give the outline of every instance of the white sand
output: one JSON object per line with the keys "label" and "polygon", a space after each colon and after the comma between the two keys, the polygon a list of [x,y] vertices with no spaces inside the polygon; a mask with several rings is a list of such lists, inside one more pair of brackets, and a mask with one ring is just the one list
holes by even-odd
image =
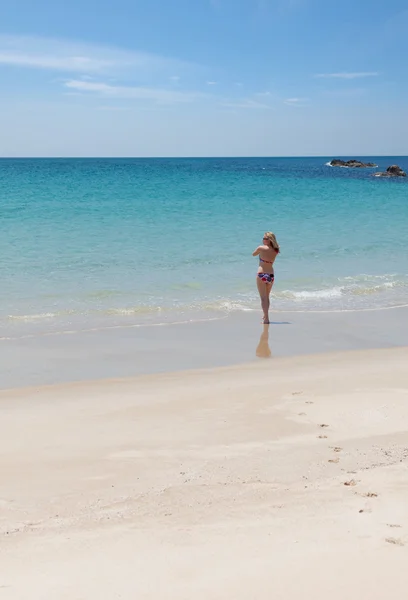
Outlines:
{"label": "white sand", "polygon": [[408,584],[408,349],[395,349],[282,359],[218,370],[151,376],[133,379],[0,392],[0,598],[10,600],[111,600],[116,599],[201,600],[384,600],[388,598],[407,600]]}

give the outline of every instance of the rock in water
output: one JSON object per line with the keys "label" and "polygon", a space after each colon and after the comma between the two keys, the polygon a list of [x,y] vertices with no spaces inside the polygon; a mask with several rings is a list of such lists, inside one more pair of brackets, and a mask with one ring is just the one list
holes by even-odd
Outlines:
{"label": "rock in water", "polygon": [[373,168],[377,167],[377,165],[373,163],[364,163],[355,159],[346,161],[339,159],[333,159],[329,164],[334,167],[360,168]]}
{"label": "rock in water", "polygon": [[406,172],[403,171],[402,168],[397,165],[393,165],[389,167],[388,167],[386,171],[388,173],[392,176],[396,176],[407,177]]}
{"label": "rock in water", "polygon": [[389,167],[388,167],[386,171],[373,174],[373,176],[378,177],[405,177],[408,175],[397,165],[393,165]]}

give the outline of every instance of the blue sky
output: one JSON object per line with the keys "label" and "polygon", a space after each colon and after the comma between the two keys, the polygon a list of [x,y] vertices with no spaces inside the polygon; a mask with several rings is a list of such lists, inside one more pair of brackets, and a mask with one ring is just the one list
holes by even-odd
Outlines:
{"label": "blue sky", "polygon": [[338,3],[319,0],[115,0],[35,0],[3,0],[0,7],[0,156],[251,156],[408,154],[408,0],[396,0],[388,5],[378,0],[344,0]]}

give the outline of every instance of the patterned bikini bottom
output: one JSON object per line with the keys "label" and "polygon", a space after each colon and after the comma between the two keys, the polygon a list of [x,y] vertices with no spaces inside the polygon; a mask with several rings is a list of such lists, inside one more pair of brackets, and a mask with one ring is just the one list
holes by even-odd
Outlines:
{"label": "patterned bikini bottom", "polygon": [[274,274],[262,273],[258,273],[257,276],[265,283],[269,284],[274,282]]}

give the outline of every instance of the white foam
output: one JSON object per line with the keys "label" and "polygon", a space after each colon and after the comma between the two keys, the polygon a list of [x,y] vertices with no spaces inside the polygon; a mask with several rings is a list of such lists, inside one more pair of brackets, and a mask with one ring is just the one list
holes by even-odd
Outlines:
{"label": "white foam", "polygon": [[285,290],[282,294],[289,298],[291,297],[297,300],[311,300],[328,299],[342,297],[343,287],[334,287],[332,288],[308,291],[305,290],[299,291]]}
{"label": "white foam", "polygon": [[114,315],[121,316],[129,316],[141,314],[147,314],[160,312],[163,308],[156,306],[149,306],[141,305],[137,306],[125,308],[113,308],[107,309],[100,311],[102,315],[103,314],[114,316]]}
{"label": "white foam", "polygon": [[353,276],[346,276],[338,280],[344,281],[359,282],[363,281],[380,280],[387,280],[392,279],[398,277],[397,273],[386,274],[380,275],[372,275],[364,274],[364,273],[359,275]]}
{"label": "white foam", "polygon": [[254,309],[247,306],[243,304],[238,302],[228,301],[224,301],[220,303],[219,307],[224,310],[231,311],[239,311],[250,312],[254,310]]}
{"label": "white foam", "polygon": [[57,316],[57,314],[53,313],[40,313],[42,314],[20,315],[8,315],[9,320],[23,321],[28,322],[53,318]]}

